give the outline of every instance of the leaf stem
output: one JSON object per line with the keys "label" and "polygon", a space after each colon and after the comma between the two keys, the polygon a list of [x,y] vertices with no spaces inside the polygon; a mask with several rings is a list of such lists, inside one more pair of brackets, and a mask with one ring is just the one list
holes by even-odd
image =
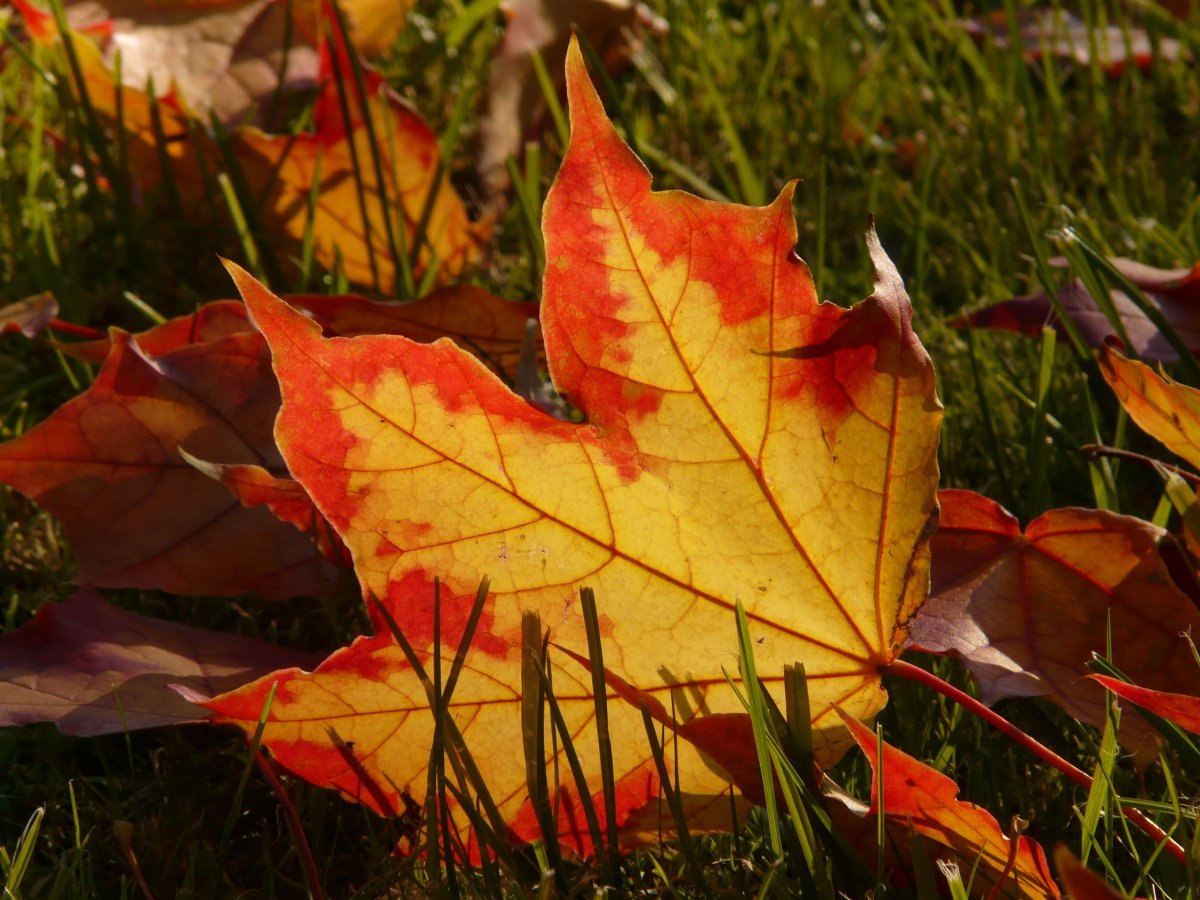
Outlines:
{"label": "leaf stem", "polygon": [[1084,456],[1090,460],[1102,457],[1108,457],[1129,460],[1152,466],[1159,466],[1173,472],[1194,485],[1200,485],[1200,476],[1183,468],[1156,460],[1139,453],[1099,444],[1085,444],[1079,448]]}
{"label": "leaf stem", "polygon": [[[897,659],[880,668],[883,672],[905,678],[934,690],[980,718],[1035,755],[1089,791],[1093,781],[1087,774],[974,698],[934,674],[903,660]],[[1122,803],[1123,812],[1139,828],[1157,842],[1161,843],[1181,864],[1187,864],[1186,854],[1183,848],[1155,823],[1136,809]]]}

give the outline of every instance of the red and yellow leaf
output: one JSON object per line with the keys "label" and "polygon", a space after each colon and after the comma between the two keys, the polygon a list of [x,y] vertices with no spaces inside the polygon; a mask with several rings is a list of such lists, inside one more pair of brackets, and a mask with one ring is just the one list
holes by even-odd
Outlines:
{"label": "red and yellow leaf", "polygon": [[[587,424],[562,423],[526,404],[474,359],[444,340],[427,346],[396,337],[322,338],[319,328],[238,269],[232,270],[257,325],[268,338],[285,399],[275,433],[290,469],[348,544],[364,591],[384,603],[419,652],[432,652],[429,602],[434,576],[441,578],[445,621],[460,621],[482,574],[494,585],[484,645],[474,650],[474,664],[511,702],[497,734],[513,733],[519,669],[514,655],[523,613],[537,611],[564,649],[587,653],[577,594],[580,585],[595,587],[613,674],[675,708],[680,719],[740,709],[723,676],[737,656],[732,606],[745,604],[764,681],[778,686],[786,662],[807,664],[819,759],[829,763],[850,743],[832,704],[869,717],[885,702],[878,671],[900,651],[907,621],[926,594],[928,533],[935,515],[936,445],[941,415],[929,359],[912,331],[910,306],[897,273],[871,232],[867,241],[877,270],[875,294],[851,311],[818,302],[807,268],[795,256],[791,187],[765,209],[716,204],[679,193],[653,193],[648,174],[607,121],[576,48],[567,67],[573,139],[544,211],[547,263],[542,311],[547,357],[555,382],[587,416]],[[391,686],[398,653],[377,621],[377,635],[340,652],[312,676],[291,676],[263,737],[268,748],[295,742],[294,721],[307,721],[306,742],[336,752],[321,723],[327,710],[358,732],[355,747],[389,748],[372,763],[401,786],[424,760],[421,739],[390,742],[398,692],[423,705],[423,694]],[[524,766],[513,749],[491,760],[503,795],[523,793]],[[252,728],[235,695],[212,703],[226,719]],[[305,760],[319,753],[308,746],[287,765],[309,778]],[[343,766],[344,792],[365,795]],[[304,699],[296,692],[298,680],[313,685]]]}
{"label": "red and yellow leaf", "polygon": [[[1077,718],[1102,728],[1106,718],[1104,695],[1085,676],[1092,653],[1106,654],[1111,630],[1113,662],[1132,677],[1161,688],[1193,682],[1195,665],[1182,632],[1200,627],[1200,615],[1191,599],[1177,587],[1158,548],[1166,533],[1150,523],[1100,510],[1064,509],[1048,511],[1021,530],[1018,520],[993,501],[968,491],[944,490],[939,495],[943,516],[934,538],[931,597],[912,623],[911,638],[924,649],[958,654],[976,677],[983,702],[990,704],[1009,696],[1040,696],[1052,699]],[[1154,752],[1155,732],[1132,717],[1122,724],[1121,740],[1134,751]]]}
{"label": "red and yellow leaf", "polygon": [[52,721],[66,734],[89,736],[197,721],[210,715],[207,710],[185,700],[168,685],[177,683],[205,694],[230,689],[281,666],[315,664],[314,656],[242,636],[196,628],[128,613],[107,603],[97,592],[84,589],[62,603],[45,604],[33,619],[16,631],[0,636],[0,727]]}
{"label": "red and yellow leaf", "polygon": [[1183,385],[1143,363],[1129,359],[1111,347],[1105,347],[1099,357],[1101,372],[1135,423],[1174,453],[1200,469],[1200,390]]}
{"label": "red and yellow leaf", "polygon": [[78,565],[77,581],[94,586],[156,588],[182,594],[233,594],[251,590],[271,598],[316,593],[334,576],[306,537],[262,509],[246,509],[223,487],[186,463],[176,451],[180,446],[205,459],[258,464],[282,473],[283,468],[269,426],[280,399],[257,333],[248,333],[177,349],[151,360],[139,351],[128,334],[114,330],[112,351],[92,386],[21,437],[0,446],[0,481],[19,490],[61,520]]}
{"label": "red and yellow leaf", "polygon": [[[1058,898],[1060,894],[1052,878],[1044,852],[1035,841],[1019,835],[1015,848],[991,814],[979,806],[958,799],[958,787],[952,779],[885,742],[882,746],[882,772],[877,764],[877,735],[858,721],[842,715],[855,741],[869,760],[873,771],[872,798],[879,798],[881,780],[884,816],[890,829],[911,830],[950,851],[964,873],[975,872],[971,888],[973,896],[983,896],[985,890],[1003,881],[1003,895],[1024,898]],[[874,799],[867,816],[878,816],[878,808]]]}

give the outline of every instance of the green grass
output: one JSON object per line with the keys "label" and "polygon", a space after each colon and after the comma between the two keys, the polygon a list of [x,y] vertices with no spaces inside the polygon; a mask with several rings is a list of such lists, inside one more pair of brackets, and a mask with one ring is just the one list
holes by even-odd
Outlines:
{"label": "green grass", "polygon": [[[1068,276],[1043,262],[1069,251],[1087,278],[1105,278],[1064,235],[1068,229],[1098,251],[1171,267],[1200,260],[1200,139],[1200,79],[1189,61],[1163,62],[1110,77],[1095,67],[1027,62],[1018,51],[973,44],[954,23],[969,5],[941,0],[787,0],[751,4],[659,1],[671,33],[649,41],[605,97],[609,109],[653,171],[656,185],[741,202],[762,202],[797,177],[798,252],[810,264],[822,297],[847,305],[870,293],[871,272],[862,234],[870,212],[912,296],[917,330],[934,359],[946,412],[940,456],[944,484],[983,491],[1024,519],[1063,504],[1103,506],[1150,519],[1164,494],[1155,472],[1085,460],[1079,447],[1097,441],[1159,455],[1152,443],[1129,428],[1089,359],[1070,344],[954,330],[947,323],[965,307],[1059,284]],[[278,798],[256,771],[238,788],[249,762],[246,747],[229,732],[195,727],[77,741],[44,726],[0,730],[0,859],[27,860],[18,897],[139,896],[115,823],[132,824],[131,846],[156,897],[295,897],[306,891],[298,844],[280,815]],[[175,315],[233,292],[217,255],[247,261],[252,247],[264,272],[286,268],[269,235],[254,232],[254,207],[232,177],[209,210],[183,215],[96,186],[102,176],[120,186],[120,147],[95,148],[92,125],[38,52],[29,60],[10,49],[0,62],[0,272],[6,300],[53,289],[68,320],[145,328],[148,314],[123,298],[131,293],[159,315]],[[832,848],[799,784],[774,815],[756,814],[736,836],[702,837],[593,867],[563,863],[549,880],[539,874],[555,847],[512,851],[522,885],[497,872],[464,873],[390,855],[408,829],[295,780],[286,781],[327,895],[369,898],[421,894],[591,896],[598,878],[631,893],[783,897],[805,885],[812,896],[865,889],[835,852],[828,868],[804,863]],[[1158,856],[1112,812],[1112,791],[1177,811],[1185,844],[1195,833],[1200,775],[1170,751],[1142,774],[1111,754],[1111,741],[1043,702],[1004,701],[1001,712],[1082,767],[1105,773],[1090,799],[957,707],[908,682],[896,682],[881,720],[887,739],[956,778],[963,794],[1005,821],[1019,813],[1046,847],[1063,841],[1131,892],[1196,897],[1200,871]],[[382,69],[442,135],[451,177],[470,192],[475,111],[500,23],[493,3],[475,0],[477,28],[454,28],[460,4],[423,2]],[[337,646],[366,628],[360,603],[352,596],[268,606],[125,592],[119,598],[128,609],[317,649]],[[0,492],[0,607],[5,631],[20,626],[44,600],[65,595],[72,562],[53,522],[18,496]],[[537,151],[513,168],[521,189],[498,229],[496,255],[472,278],[513,299],[536,298],[543,261],[537,214],[564,145],[552,120]],[[17,436],[87,384],[93,371],[36,343],[6,338],[0,356],[0,439]],[[804,741],[751,690],[767,768],[794,765]],[[860,798],[870,791],[868,762],[855,752],[839,765],[836,777]],[[305,260],[298,289],[337,291],[341,279]],[[1200,24],[1159,23],[1200,56]],[[934,670],[968,690],[967,677],[951,662],[933,661]],[[1117,4],[1107,20],[1131,25],[1129,5]],[[35,811],[45,807],[39,831],[22,836]],[[1097,3],[1083,0],[1085,19],[1098,15]]]}

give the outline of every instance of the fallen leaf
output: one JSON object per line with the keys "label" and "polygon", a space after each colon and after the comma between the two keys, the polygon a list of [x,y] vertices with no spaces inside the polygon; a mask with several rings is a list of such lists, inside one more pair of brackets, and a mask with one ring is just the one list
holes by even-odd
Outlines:
{"label": "fallen leaf", "polygon": [[[367,68],[361,70],[368,97],[367,112],[351,102],[349,123],[343,115],[334,74],[335,55],[324,52],[312,133],[272,134],[248,126],[230,133],[228,156],[204,128],[190,120],[185,102],[173,92],[157,102],[158,126],[154,122],[155,104],[140,90],[116,84],[95,43],[72,31],[71,36],[91,105],[103,122],[126,132],[125,150],[139,193],[177,194],[181,204],[224,216],[224,207],[211,201],[220,194],[214,174],[227,168],[229,154],[237,161],[238,179],[254,195],[241,201],[253,209],[265,234],[297,251],[311,228],[315,259],[330,271],[341,265],[349,281],[392,294],[400,274],[391,246],[411,257],[416,277],[434,264],[443,283],[477,260],[490,230],[490,222],[472,223],[446,174],[440,173],[438,140],[418,113],[387,87],[381,76]],[[52,22],[30,27],[39,40],[58,47],[59,36]],[[420,247],[413,251],[421,222],[426,223]],[[314,182],[318,182],[316,201],[309,212]],[[342,80],[353,86],[353,77],[346,71]],[[377,154],[381,164],[377,171],[372,161]]]}
{"label": "fallen leaf", "polygon": [[[517,369],[527,321],[539,314],[536,303],[508,301],[473,285],[452,285],[436,290],[419,300],[400,302],[376,301],[355,295],[284,295],[285,302],[312,315],[327,336],[351,336],[367,334],[402,334],[416,341],[432,341],[446,336],[509,376]],[[170,319],[134,336],[140,350],[152,358],[183,346],[217,340],[229,335],[254,331],[241,300],[219,300],[202,305],[195,313]],[[67,354],[92,362],[102,362],[112,347],[111,337],[96,340],[56,344]]]}
{"label": "fallen leaf", "polygon": [[1065,846],[1060,845],[1055,848],[1053,855],[1055,868],[1070,900],[1123,900],[1127,895],[1111,888],[1101,877],[1087,869]]}
{"label": "fallen leaf", "polygon": [[[1022,533],[1018,521],[997,503],[967,490],[940,491],[941,522],[934,536],[931,597],[911,624],[911,639],[924,650],[956,653],[976,677],[983,702],[990,705],[1006,697],[1050,697],[1073,716],[1101,728],[1105,721],[1104,695],[1085,676],[1092,653],[1106,654],[1111,630],[1112,661],[1133,678],[1161,688],[1192,682],[1196,668],[1180,632],[1200,627],[1200,611],[1173,581],[1158,547],[1167,534],[1150,523],[1105,511],[1075,508],[1052,510],[1032,521]],[[1121,741],[1138,754],[1155,750],[1155,732],[1138,719],[1122,722]]]}
{"label": "fallen leaf", "polygon": [[[1113,258],[1108,261],[1145,294],[1148,300],[1159,309],[1185,344],[1195,352],[1200,353],[1200,262],[1189,269],[1158,269],[1125,259]],[[983,308],[953,321],[957,327],[983,327],[1039,336],[1044,325],[1051,324],[1060,335],[1066,337],[1066,330],[1056,318],[1049,298],[1043,293],[1019,297]],[[1153,362],[1176,362],[1180,356],[1155,325],[1124,292],[1114,289],[1108,293],[1123,324],[1132,348],[1140,358]],[[1093,348],[1102,348],[1107,338],[1116,332],[1080,279],[1073,279],[1059,291],[1058,299],[1086,342]],[[1050,265],[1066,266],[1065,259],[1050,259]]]}
{"label": "fallen leaf", "polygon": [[311,499],[300,485],[290,478],[274,475],[261,466],[248,464],[217,464],[198,459],[180,448],[178,452],[194,468],[225,486],[246,508],[265,506],[276,518],[293,526],[313,540],[324,557],[347,567],[351,564],[348,552],[340,540],[316,509]]}
{"label": "fallen leaf", "polygon": [[[818,759],[830,763],[850,744],[832,703],[869,717],[886,701],[878,671],[900,651],[905,624],[925,596],[928,534],[935,516],[936,446],[941,414],[928,357],[911,329],[909,304],[898,275],[871,231],[867,240],[877,272],[875,294],[851,311],[817,302],[808,269],[796,258],[791,187],[765,209],[712,203],[677,192],[651,193],[648,174],[607,121],[576,48],[567,63],[573,139],[544,210],[547,264],[542,311],[547,357],[555,382],[589,419],[583,426],[553,419],[518,398],[477,361],[445,340],[427,346],[396,337],[322,338],[319,327],[231,266],[256,325],[266,334],[285,399],[275,433],[290,470],[349,546],[363,590],[387,607],[418,652],[432,653],[430,595],[440,577],[443,625],[462,622],[481,575],[492,576],[493,599],[472,659],[482,686],[459,682],[465,704],[495,693],[486,728],[468,708],[460,722],[467,739],[515,749],[489,758],[490,785],[509,810],[523,802],[525,770],[516,752],[518,675],[513,655],[523,613],[537,612],[564,649],[587,652],[576,592],[583,584],[596,588],[611,670],[688,721],[696,714],[741,710],[723,675],[737,660],[732,608],[739,598],[746,608],[764,681],[777,688],[786,662],[807,665]],[[263,738],[298,775],[328,784],[329,770],[306,762],[339,754],[325,727],[327,714],[354,734],[356,763],[377,782],[421,793],[427,731],[394,738],[398,704],[425,705],[377,616],[375,637],[361,639],[304,680],[288,674]],[[242,727],[270,677],[210,706]],[[337,774],[341,791],[361,799],[366,791],[343,759]],[[712,788],[724,781],[681,764],[681,776]],[[590,724],[575,736],[585,748],[595,739]]]}
{"label": "fallen leaf", "polygon": [[90,736],[198,721],[210,715],[207,710],[186,701],[167,685],[177,682],[208,694],[231,689],[281,666],[314,665],[314,655],[229,633],[211,631],[128,613],[109,604],[97,592],[84,588],[62,603],[46,603],[29,622],[16,631],[0,636],[0,727],[52,721],[67,735]]}
{"label": "fallen leaf", "polygon": [[[67,0],[62,4],[68,26],[96,38],[105,66],[112,71],[119,53],[122,84],[141,92],[152,88],[158,97],[175,94],[190,114],[207,123],[210,113],[229,126],[253,122],[264,126],[280,117],[272,105],[285,93],[311,89],[318,83],[320,46],[322,42],[322,0]],[[339,0],[347,21],[351,45],[368,56],[381,53],[393,43],[412,4],[411,0]],[[24,0],[16,0],[26,18],[37,16],[40,31],[54,31],[53,18]]]}
{"label": "fallen leaf", "polygon": [[1146,432],[1166,446],[1170,450],[1200,470],[1200,390],[1179,384],[1164,373],[1156,372],[1146,364],[1129,359],[1111,347],[1104,347],[1099,356],[1101,372],[1134,422]]}
{"label": "fallen leaf", "polygon": [[[1172,722],[1193,733],[1200,734],[1200,698],[1182,694],[1152,690],[1103,675],[1091,675],[1090,677],[1118,696]],[[1197,680],[1193,672],[1193,681]]]}
{"label": "fallen leaf", "polygon": [[[284,768],[385,815],[401,815],[425,793],[434,724],[428,694],[400,648],[387,636],[361,637],[329,657],[310,674],[294,669],[278,672],[203,704],[215,713],[213,722],[229,722],[252,732],[271,689],[276,692],[262,742]],[[526,788],[521,709],[521,649],[519,637],[495,631],[495,617],[489,607],[465,659],[448,710],[502,817],[506,835],[517,841],[531,841],[541,834]],[[609,705],[617,804],[615,811],[624,847],[636,846],[657,840],[659,783],[639,712],[615,701]],[[681,767],[680,788],[697,829],[732,827],[726,775],[710,771],[690,744],[666,747],[668,765]],[[587,672],[573,664],[552,669],[556,700],[592,785],[600,784],[595,749],[595,705]],[[541,762],[547,772],[562,772],[553,802],[558,812],[556,830],[561,846],[586,857],[594,852],[582,804],[561,751]],[[442,673],[451,670],[466,614],[459,601],[442,590]],[[411,595],[422,604],[421,623],[412,614],[405,633],[429,647],[433,629],[430,595]],[[467,821],[451,794],[446,799],[460,829],[467,859],[474,859]],[[588,800],[604,822],[604,796],[598,789]],[[432,669],[432,654],[425,653],[424,668]]]}
{"label": "fallen leaf", "polygon": [[[215,341],[231,335],[253,332],[253,327],[249,322],[244,304],[232,299],[204,304],[194,313],[169,319],[144,331],[132,335],[140,351],[150,357],[156,357],[185,346]],[[72,342],[56,342],[56,346],[69,355],[89,362],[100,363],[109,355],[114,344],[111,335],[95,340]]]}
{"label": "fallen leaf", "polygon": [[155,588],[182,594],[234,594],[249,590],[274,599],[318,592],[335,575],[304,536],[263,509],[245,509],[227,490],[187,464],[176,451],[181,445],[203,459],[260,464],[283,473],[284,469],[269,428],[280,398],[258,334],[248,333],[175,349],[152,360],[138,350],[128,333],[113,331],[113,349],[92,386],[21,437],[0,446],[0,478],[61,520],[78,565],[78,582],[103,587]]}
{"label": "fallen leaf", "polygon": [[534,139],[546,120],[547,108],[544,92],[536,73],[534,55],[539,54],[557,90],[561,90],[563,65],[573,30],[584,35],[611,73],[621,69],[640,44],[640,34],[645,28],[662,35],[667,24],[637,0],[508,0],[501,4],[506,20],[505,32],[491,66],[485,109],[480,116],[476,169],[488,209],[501,209],[504,197],[511,186],[506,160],[521,157],[525,140]]}
{"label": "fallen leaf", "polygon": [[282,298],[290,305],[308,312],[319,323],[327,336],[353,336],[375,334],[401,334],[415,341],[428,342],[447,337],[491,366],[498,372],[511,376],[517,369],[527,321],[538,316],[537,303],[507,301],[477,286],[457,284],[440,288],[419,300],[403,302],[374,301],[357,296],[293,295]]}
{"label": "fallen leaf", "polygon": [[[1090,66],[1094,53],[1102,70],[1112,77],[1118,77],[1129,62],[1139,68],[1148,68],[1155,60],[1172,61],[1181,57],[1182,49],[1178,39],[1159,36],[1153,40],[1144,29],[1115,24],[1092,28],[1080,17],[1071,12],[1055,9],[1026,9],[1015,12],[1018,29],[1016,39],[1026,58],[1032,62],[1048,57],[1073,62],[1083,66]],[[990,38],[999,49],[1008,48],[1013,37],[1010,31],[1008,13],[1003,10],[961,21],[963,29],[979,42]]]}
{"label": "fallen leaf", "polygon": [[0,308],[0,334],[11,333],[20,333],[29,338],[35,337],[47,329],[57,314],[59,305],[51,292],[43,292],[12,303]]}
{"label": "fallen leaf", "polygon": [[949,850],[964,873],[974,872],[971,890],[973,896],[983,896],[986,889],[1003,882],[1002,896],[1010,896],[1014,887],[1020,898],[1058,898],[1060,894],[1050,874],[1049,866],[1042,847],[1029,838],[1019,835],[1015,849],[992,815],[981,807],[958,799],[958,787],[952,779],[887,743],[882,741],[882,773],[878,768],[876,735],[861,723],[843,714],[843,718],[854,739],[869,761],[873,772],[869,817],[877,817],[880,780],[882,784],[884,816],[889,828],[915,832]]}
{"label": "fallen leaf", "polygon": [[[287,235],[298,249],[311,227],[315,259],[330,272],[340,265],[349,281],[389,294],[396,292],[400,275],[399,256],[407,253],[417,275],[434,265],[444,283],[477,259],[490,231],[490,222],[472,223],[441,165],[438,139],[421,116],[374,72],[366,68],[361,72],[368,100],[366,113],[355,115],[346,127],[334,77],[325,77],[314,115],[314,131],[295,135],[269,135],[251,127],[238,132],[234,150],[247,183],[271,188],[260,200],[260,215],[269,234]],[[347,71],[342,78],[351,91],[355,78]],[[310,209],[309,197],[316,182],[316,204]],[[423,238],[414,255],[419,229]]]}

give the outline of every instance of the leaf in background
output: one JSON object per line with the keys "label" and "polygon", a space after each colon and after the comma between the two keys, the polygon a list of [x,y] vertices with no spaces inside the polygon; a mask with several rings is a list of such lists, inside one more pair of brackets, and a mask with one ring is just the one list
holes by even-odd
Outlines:
{"label": "leaf in background", "polygon": [[[70,28],[96,36],[106,69],[113,70],[119,52],[123,85],[144,92],[150,83],[159,98],[174,93],[190,113],[205,123],[211,113],[228,126],[254,122],[263,126],[280,117],[270,104],[281,93],[310,89],[318,83],[318,49],[322,41],[322,0],[63,0],[64,11]],[[348,20],[351,42],[362,52],[372,55],[386,51],[400,31],[413,0],[339,0]],[[43,30],[54,31],[53,19],[24,0],[15,0],[25,17],[38,16]]]}
{"label": "leaf in background", "polygon": [[1053,856],[1056,871],[1066,890],[1066,895],[1073,900],[1123,900],[1127,895],[1111,888],[1101,877],[1087,869],[1065,846],[1059,845],[1054,849]]}
{"label": "leaf in background", "polygon": [[[1046,56],[1089,66],[1094,53],[1102,69],[1111,77],[1118,77],[1129,62],[1140,69],[1148,68],[1156,58],[1166,61],[1178,59],[1182,51],[1179,41],[1168,37],[1156,36],[1153,40],[1145,30],[1113,24],[1090,29],[1085,21],[1073,13],[1056,9],[1023,9],[1016,12],[1018,27],[1017,41],[1026,59],[1034,63]],[[1012,39],[1007,11],[999,11],[960,21],[964,30],[979,42],[990,38],[998,48],[1008,48]]]}
{"label": "leaf in background", "polygon": [[[958,787],[952,779],[885,742],[882,748],[882,772],[878,771],[876,735],[861,723],[843,714],[843,718],[854,739],[869,761],[873,772],[871,793],[872,803],[866,816],[876,818],[880,779],[882,783],[884,816],[890,833],[899,830],[903,834],[911,830],[951,851],[965,877],[974,870],[974,879],[971,885],[972,896],[983,896],[986,889],[1002,881],[1003,886],[998,896],[1012,896],[1013,886],[1020,898],[1058,898],[1060,894],[1050,874],[1049,866],[1042,848],[1031,839],[1020,835],[1015,851],[994,817],[981,807],[958,799]],[[930,855],[939,856],[935,848]]]}
{"label": "leaf in background", "polygon": [[[1158,269],[1125,259],[1113,258],[1108,261],[1145,294],[1171,324],[1184,343],[1200,354],[1200,262],[1190,269]],[[1056,319],[1050,299],[1043,293],[1003,301],[954,320],[955,327],[983,327],[1016,332],[1035,337],[1040,336],[1043,325],[1052,324],[1063,338],[1067,332]],[[1180,356],[1154,324],[1123,291],[1112,289],[1110,296],[1137,356],[1148,361],[1177,362]],[[1094,348],[1102,348],[1114,329],[1080,279],[1073,279],[1058,293],[1058,298],[1088,344]],[[1065,266],[1065,259],[1050,259],[1050,265]]]}
{"label": "leaf in background", "polygon": [[485,110],[480,117],[476,168],[488,208],[499,209],[511,184],[506,160],[520,157],[526,140],[535,139],[546,119],[547,107],[544,91],[537,77],[532,55],[539,53],[557,91],[564,85],[560,76],[573,28],[584,35],[612,73],[622,68],[641,43],[638,35],[644,28],[658,34],[666,33],[666,23],[637,0],[507,0],[502,6],[506,20],[504,35],[491,66]]}
{"label": "leaf in background", "polygon": [[[269,135],[254,128],[238,131],[234,149],[246,180],[256,192],[269,185],[259,212],[270,235],[285,234],[299,248],[310,222],[309,196],[320,164],[318,195],[311,221],[315,258],[331,271],[339,260],[349,281],[390,294],[396,290],[399,272],[391,255],[388,222],[404,231],[393,235],[398,253],[411,252],[431,194],[432,206],[414,268],[417,275],[434,264],[444,282],[478,259],[491,228],[488,222],[472,223],[447,176],[440,171],[438,139],[421,116],[374,72],[364,71],[375,138],[373,143],[366,122],[359,117],[347,131],[339,109],[318,106],[314,132],[295,135]],[[327,101],[336,101],[336,86],[327,78],[321,92]],[[381,162],[380,179],[371,160],[377,154]],[[353,81],[347,73],[347,90],[353,91]],[[359,202],[360,188],[365,198],[362,207]]]}
{"label": "leaf in background", "polygon": [[[1172,722],[1193,733],[1200,734],[1200,698],[1183,694],[1152,690],[1107,676],[1093,674],[1090,677],[1118,696]],[[1194,671],[1193,682],[1197,679]]]}
{"label": "leaf in background", "polygon": [[[778,688],[785,664],[805,661],[820,761],[831,762],[850,744],[832,703],[869,717],[885,702],[878,670],[899,652],[908,619],[925,597],[928,533],[935,515],[936,447],[941,415],[929,358],[911,329],[908,296],[872,230],[867,239],[876,271],[876,293],[851,311],[818,302],[808,270],[796,257],[791,187],[764,209],[711,203],[678,192],[652,193],[647,171],[616,136],[575,49],[567,64],[573,140],[545,207],[547,267],[542,314],[549,365],[556,383],[590,419],[585,426],[555,420],[519,399],[477,361],[446,341],[424,346],[396,337],[322,338],[317,325],[232,268],[257,326],[267,335],[285,398],[275,432],[290,469],[349,546],[365,593],[379,598],[419,652],[431,652],[430,595],[439,576],[447,621],[460,621],[482,575],[492,576],[493,598],[476,669],[493,668],[509,696],[520,682],[516,650],[523,612],[538,611],[561,647],[587,652],[576,590],[594,586],[613,673],[674,708],[683,722],[697,714],[742,710],[723,676],[736,659],[733,603],[745,603],[765,683]],[[322,703],[301,703],[291,688],[278,695],[263,740],[286,753],[295,732],[281,724],[301,716],[311,723],[307,739],[333,750],[321,716],[356,709],[394,722],[395,667],[372,663],[346,673]],[[370,760],[378,777],[411,772],[429,739],[396,742]],[[524,791],[519,744],[492,738],[496,767],[507,766],[500,790]],[[391,641],[377,618],[376,635],[354,645],[387,650]],[[212,706],[248,729],[253,724],[230,712],[221,697]],[[319,781],[300,757],[289,766]],[[589,748],[595,733],[586,729],[575,742]],[[508,723],[496,734],[516,734],[516,715]]]}
{"label": "leaf in background", "polygon": [[311,314],[327,336],[353,336],[375,334],[401,334],[415,341],[430,342],[447,336],[465,350],[474,354],[500,373],[510,377],[516,372],[527,321],[538,316],[537,303],[508,301],[473,285],[456,284],[440,288],[418,300],[402,302],[373,301],[359,296],[294,295],[283,297],[288,304]]}
{"label": "leaf in background", "polygon": [[[185,346],[215,341],[231,335],[254,332],[243,303],[234,299],[205,303],[194,313],[169,319],[144,331],[131,335],[140,351],[147,356],[156,357]],[[56,346],[68,355],[93,363],[102,363],[111,351],[114,341],[110,335],[100,339],[75,342],[56,342]]]}
{"label": "leaf in background", "polygon": [[247,508],[265,506],[276,518],[293,526],[311,538],[324,557],[336,563],[349,566],[351,562],[348,551],[312,503],[311,499],[300,485],[290,478],[274,475],[261,466],[248,464],[222,464],[208,462],[197,458],[180,448],[179,453],[188,463],[207,476],[221,483]]}
{"label": "leaf in background", "polygon": [[[414,340],[428,342],[447,336],[509,377],[517,369],[526,322],[539,314],[536,303],[508,301],[472,285],[452,285],[438,289],[419,300],[399,302],[376,301],[355,295],[284,295],[287,303],[310,314],[328,336],[352,336],[366,334],[402,334]],[[133,336],[140,350],[151,358],[186,345],[216,340],[232,334],[254,332],[241,300],[221,300],[204,304],[195,313],[173,318]],[[68,354],[92,362],[102,362],[112,347],[111,337],[97,340],[55,344]]]}
{"label": "leaf in background", "polygon": [[187,464],[176,451],[181,446],[203,459],[259,464],[281,473],[285,470],[269,428],[280,398],[258,334],[248,333],[177,349],[151,360],[138,350],[128,333],[113,331],[114,347],[92,386],[21,437],[0,446],[0,480],[24,494],[61,520],[75,556],[80,583],[103,587],[155,588],[182,594],[234,594],[249,590],[274,599],[319,592],[335,574],[304,536],[263,509],[246,509],[224,488]]}
{"label": "leaf in background", "polygon": [[[312,132],[273,135],[249,126],[230,133],[230,149],[241,171],[237,181],[247,184],[258,218],[270,240],[299,249],[310,226],[310,198],[318,157],[321,161],[319,191],[311,221],[315,258],[331,271],[340,259],[349,280],[390,294],[399,276],[390,249],[387,222],[404,232],[393,235],[399,253],[414,255],[414,271],[419,277],[429,265],[435,265],[443,283],[477,260],[491,228],[488,222],[472,223],[447,176],[439,174],[438,140],[424,120],[373,71],[363,69],[375,137],[374,148],[357,102],[349,103],[353,115],[347,129],[332,72],[323,65]],[[164,141],[156,140],[149,97],[140,90],[116,85],[95,44],[73,32],[72,38],[91,103],[105,123],[116,127],[119,95],[130,172],[142,193],[168,189],[160,158],[165,152],[173,187],[184,206],[224,214],[211,200],[217,189],[213,174],[226,168],[226,157],[202,124],[190,123],[185,105],[174,92],[158,102]],[[58,45],[58,32],[35,16],[31,28],[41,41]],[[431,193],[433,197],[423,240],[416,255],[411,251]],[[371,160],[376,152],[382,162],[380,179]],[[365,196],[366,224],[359,201],[360,187]],[[353,80],[348,72],[343,75],[352,94]],[[324,54],[321,59],[332,66],[332,55]]]}
{"label": "leaf in background", "polygon": [[0,334],[11,333],[20,333],[29,338],[33,338],[45,330],[58,313],[58,304],[53,294],[49,292],[38,293],[0,308]]}
{"label": "leaf in background", "polygon": [[209,716],[208,711],[183,699],[167,685],[179,683],[206,694],[231,689],[280,666],[311,666],[317,661],[313,655],[242,636],[193,627],[128,613],[109,604],[97,592],[84,588],[62,603],[47,603],[19,630],[0,636],[0,727],[52,721],[67,735],[90,736],[197,721]]}
{"label": "leaf in background", "polygon": [[1162,443],[1172,452],[1186,460],[1200,470],[1200,390],[1179,383],[1143,363],[1128,359],[1112,347],[1104,347],[1099,358],[1101,372],[1134,422],[1146,432]]}
{"label": "leaf in background", "polygon": [[[1037,696],[1053,699],[1075,717],[1102,728],[1105,721],[1104,694],[1084,678],[1092,652],[1106,655],[1111,626],[1112,662],[1133,679],[1164,688],[1193,683],[1196,666],[1181,632],[1200,628],[1200,611],[1173,581],[1158,547],[1166,532],[1144,521],[1099,510],[1055,509],[1033,520],[1022,533],[1018,521],[998,504],[970,491],[944,490],[938,493],[943,515],[933,541],[931,597],[912,622],[911,639],[924,650],[956,653],[976,677],[983,702],[990,705],[1006,697]],[[1156,733],[1138,718],[1122,721],[1121,741],[1138,754],[1154,751]]]}

